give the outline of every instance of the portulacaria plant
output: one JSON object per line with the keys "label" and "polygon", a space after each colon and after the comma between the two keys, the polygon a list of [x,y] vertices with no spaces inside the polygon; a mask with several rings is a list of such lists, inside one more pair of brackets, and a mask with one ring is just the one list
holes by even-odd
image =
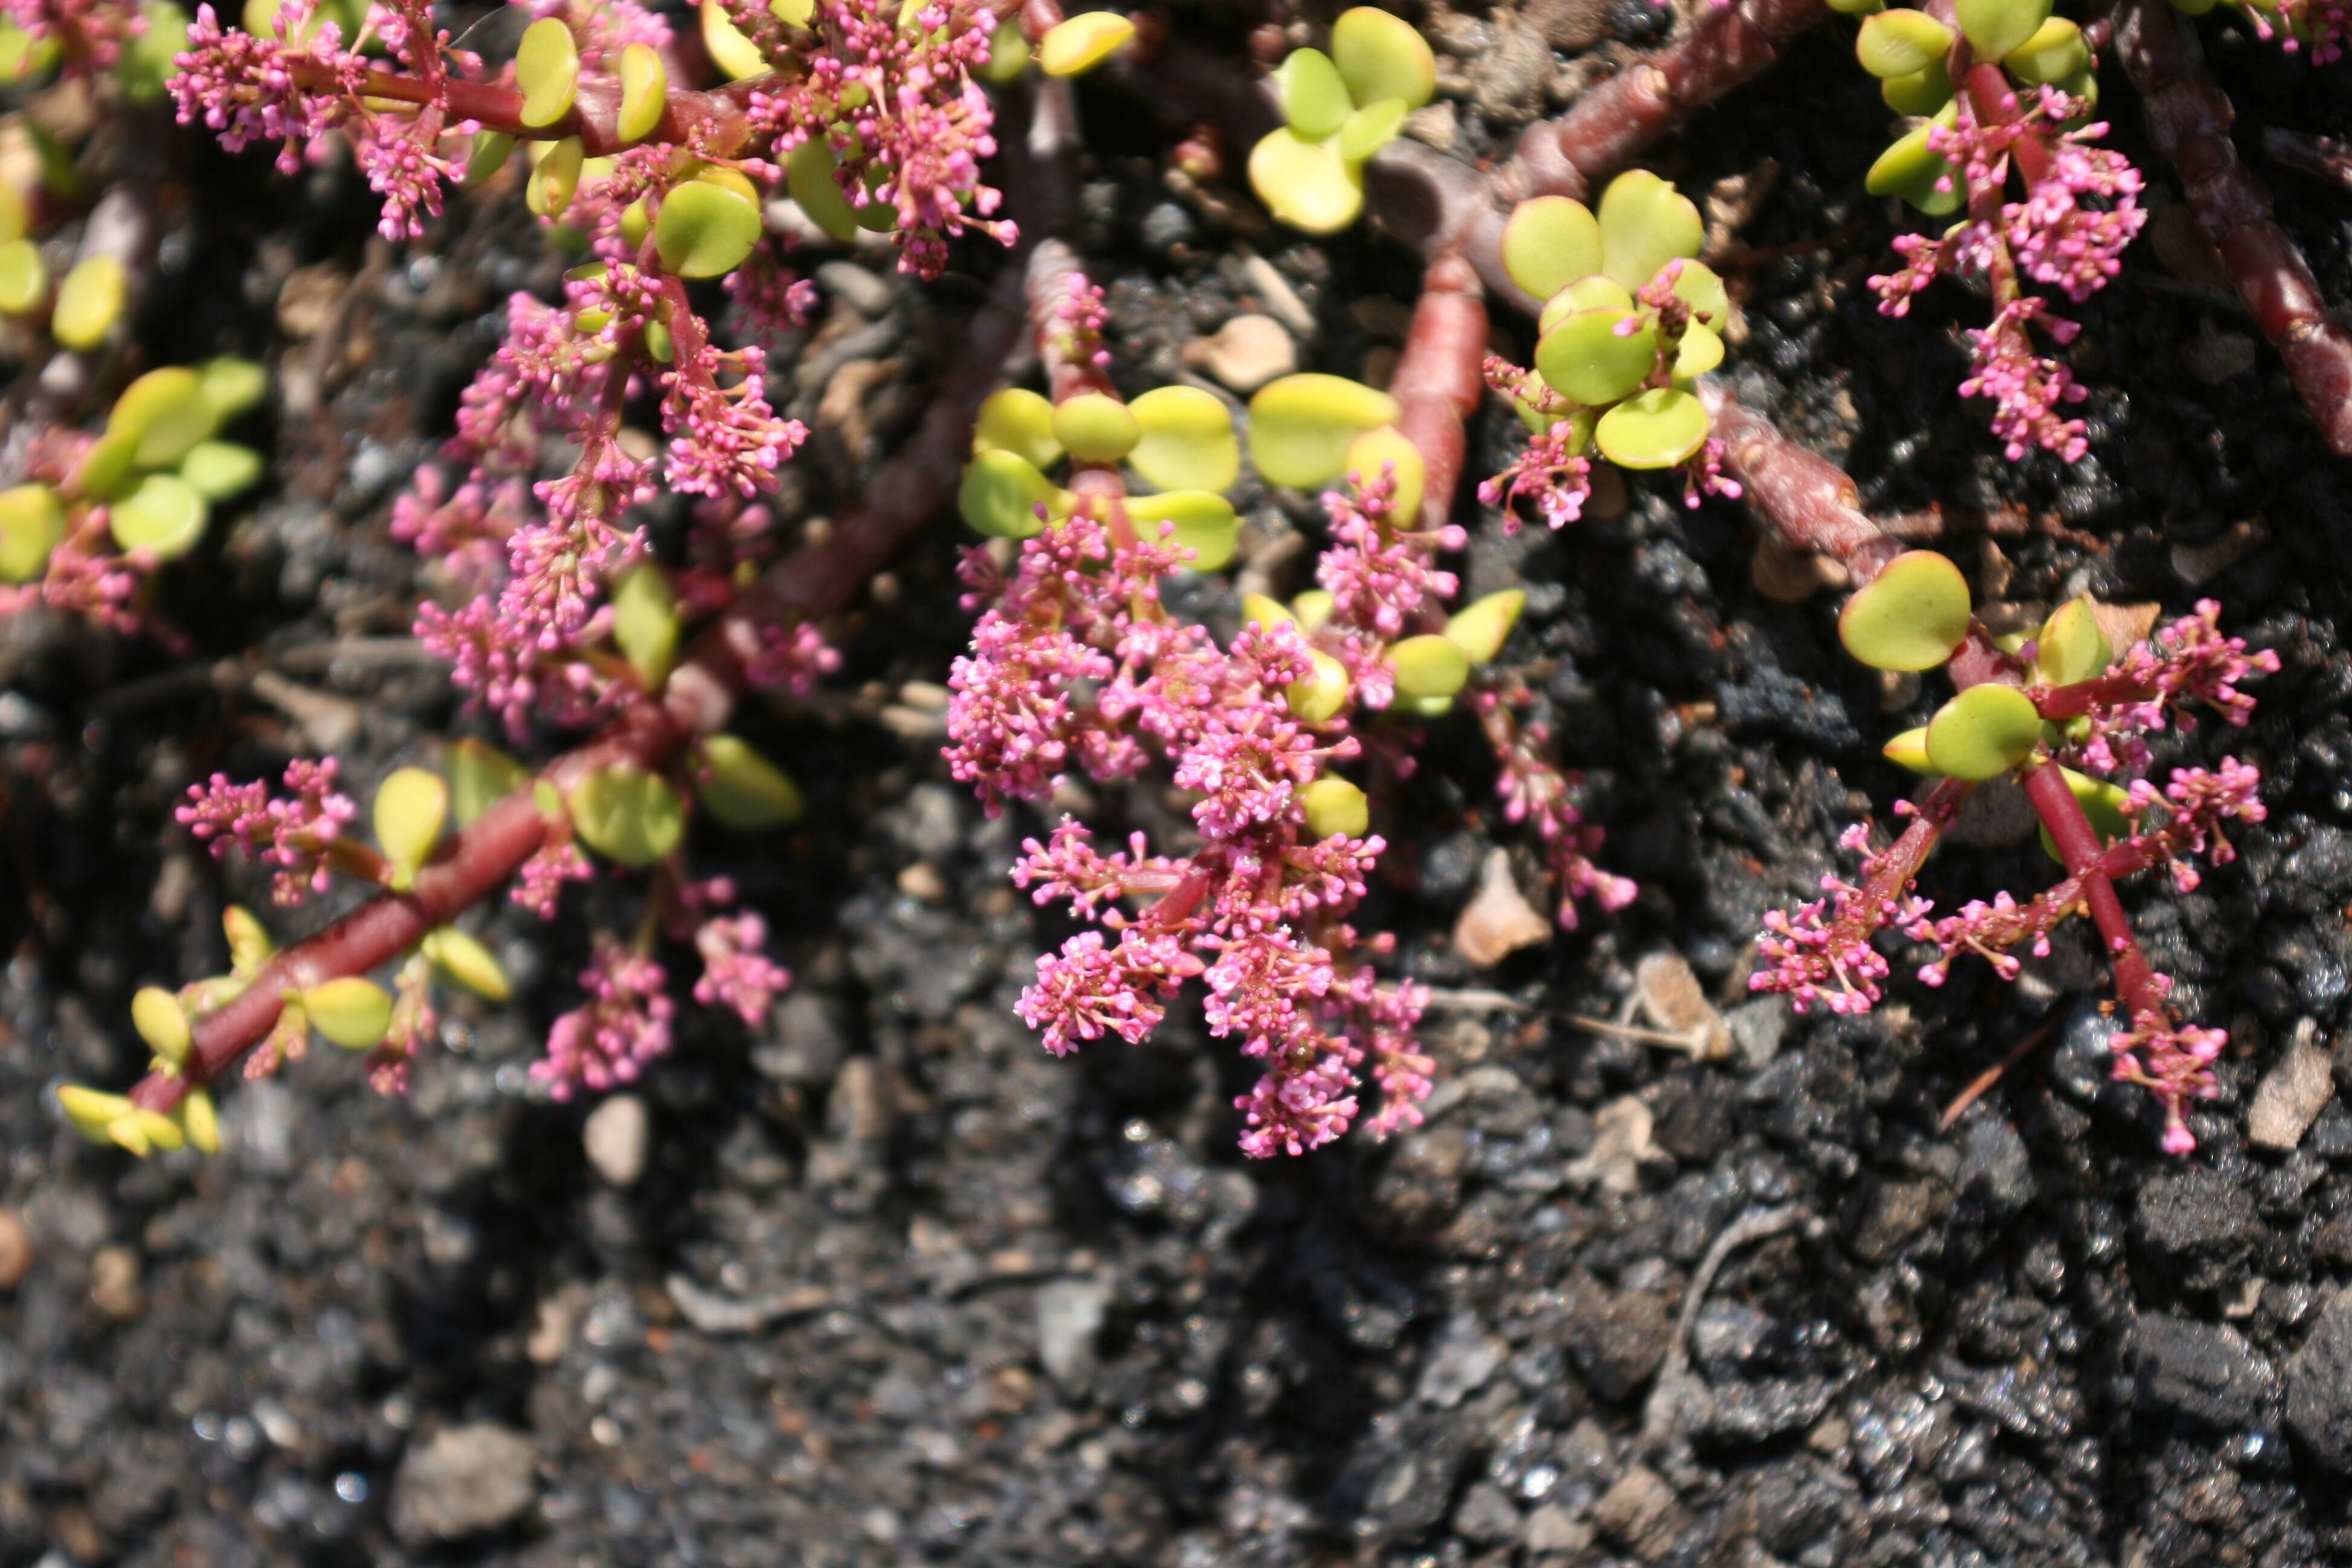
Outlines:
{"label": "portulacaria plant", "polygon": [[[2211,1065],[2227,1047],[2225,1031],[2179,1021],[2167,1001],[2171,980],[2155,970],[2137,943],[2114,884],[2126,876],[2161,867],[2183,892],[2200,885],[2199,858],[2218,866],[2235,858],[2228,829],[2265,820],[2257,769],[2229,756],[2214,769],[2177,765],[2161,786],[2149,779],[2149,734],[2194,729],[2196,705],[2242,727],[2255,705],[2240,682],[2280,668],[2277,655],[2221,633],[2211,600],[2117,657],[2085,598],[2061,606],[2032,638],[2003,647],[1973,621],[1966,582],[1943,555],[1916,551],[1897,557],[1843,610],[1840,630],[1849,652],[1882,670],[1948,668],[1959,689],[1927,725],[1890,741],[1885,754],[1936,782],[1895,810],[1907,824],[1892,844],[1875,848],[1867,823],[1849,828],[1842,846],[1864,858],[1854,880],[1825,875],[1821,900],[1768,917],[1750,987],[1838,1013],[1862,1014],[1880,1000],[1894,964],[1873,941],[1886,931],[1934,950],[1916,973],[1922,984],[1941,985],[1955,961],[1974,953],[2007,980],[2021,972],[2018,950],[2046,956],[2053,929],[2078,913],[2089,915],[2114,973],[2116,1026],[2110,1044],[2114,1077],[2148,1089],[2163,1111],[2165,1151],[2183,1154],[2196,1147],[2184,1111],[2218,1092]],[[2055,886],[2023,899],[2004,891],[1941,917],[1915,889],[1917,872],[1974,787],[2004,775],[2015,778],[2041,820],[2044,847],[2066,873]]]}

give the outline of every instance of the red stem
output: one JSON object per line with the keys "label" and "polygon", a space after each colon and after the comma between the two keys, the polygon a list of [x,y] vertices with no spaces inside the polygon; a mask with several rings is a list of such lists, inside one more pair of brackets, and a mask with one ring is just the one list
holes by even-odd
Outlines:
{"label": "red stem", "polygon": [[[696,130],[710,126],[711,150],[724,155],[739,147],[747,130],[743,110],[752,93],[796,79],[778,73],[738,81],[710,92],[677,89],[667,95],[663,114],[653,132],[637,142],[624,142],[616,131],[621,91],[617,79],[584,79],[578,86],[574,105],[552,124],[530,128],[520,121],[523,94],[509,86],[446,79],[437,84],[406,72],[371,67],[363,74],[363,94],[368,97],[419,106],[440,104],[452,122],[474,121],[487,130],[523,140],[582,139],[586,156],[606,156],[645,142],[685,144]],[[294,77],[307,89],[324,91],[337,86],[334,76],[322,63],[303,56],[291,62]]]}
{"label": "red stem", "polygon": [[2021,775],[2021,785],[2080,891],[2107,950],[2118,999],[2132,1019],[2149,1015],[2165,1019],[2164,994],[2129,922],[2106,868],[2107,851],[2057,765],[2043,763],[2028,766]]}
{"label": "red stem", "polygon": [[1478,409],[1486,393],[1482,372],[1489,324],[1477,276],[1470,265],[1459,257],[1440,257],[1426,268],[1423,288],[1389,389],[1400,405],[1399,431],[1420,453],[1425,465],[1422,527],[1435,528],[1445,522],[1466,456],[1465,420]]}
{"label": "red stem", "polygon": [[2235,114],[2228,99],[2205,72],[2194,31],[2164,0],[2125,0],[2118,12],[2117,53],[2142,98],[2142,111],[2149,140],[2175,166],[2200,232],[2221,255],[2258,328],[2276,347],[2332,452],[2352,458],[2352,334],[2331,321],[2315,279],[2292,239],[2272,219],[2272,198],[2260,182],[2240,164],[2229,132]]}

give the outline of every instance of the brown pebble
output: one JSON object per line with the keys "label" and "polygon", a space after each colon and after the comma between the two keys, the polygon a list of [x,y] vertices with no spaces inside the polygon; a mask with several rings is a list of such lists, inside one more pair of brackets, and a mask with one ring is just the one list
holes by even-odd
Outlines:
{"label": "brown pebble", "polygon": [[130,1247],[118,1245],[100,1248],[91,1259],[89,1300],[103,1316],[123,1322],[137,1318],[144,1307],[141,1285],[141,1264],[138,1255]]}
{"label": "brown pebble", "polygon": [[0,1207],[0,1290],[13,1289],[29,1272],[37,1256],[30,1231],[19,1215],[12,1209]]}

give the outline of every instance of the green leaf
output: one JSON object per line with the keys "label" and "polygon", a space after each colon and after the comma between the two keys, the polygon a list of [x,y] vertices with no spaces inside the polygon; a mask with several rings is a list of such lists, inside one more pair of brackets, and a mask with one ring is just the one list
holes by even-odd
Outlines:
{"label": "green leaf", "polygon": [[1719,334],[1729,316],[1730,307],[1727,291],[1719,275],[1702,262],[1685,258],[1678,270],[1672,289],[1673,294],[1688,305],[1696,315],[1705,317],[1706,325]]}
{"label": "green leaf", "polygon": [[[1635,393],[1656,368],[1657,348],[1655,331],[1646,317],[1629,311],[1604,309],[1579,311],[1566,318],[1540,339],[1536,351],[1537,368],[1548,384],[1578,404],[1595,406],[1612,404]],[[1630,331],[1619,329],[1631,322]]]}
{"label": "green leaf", "polygon": [[211,409],[217,429],[257,405],[268,394],[269,374],[263,365],[252,360],[224,354],[205,362],[198,369],[202,396]]}
{"label": "green leaf", "polygon": [[523,96],[518,119],[527,128],[542,129],[554,125],[574,106],[580,66],[579,49],[567,23],[552,16],[531,23],[524,31],[516,56],[516,82]]}
{"label": "green leaf", "polygon": [[639,868],[664,858],[676,850],[684,832],[686,811],[676,791],[661,776],[632,765],[617,764],[592,772],[573,785],[566,797],[569,813],[581,837],[604,857],[625,866]]}
{"label": "green leaf", "polygon": [[1709,327],[1694,321],[1687,326],[1679,343],[1671,374],[1678,382],[1685,382],[1717,368],[1727,354],[1723,340]]}
{"label": "green leaf", "polygon": [[2031,700],[2016,688],[1990,683],[1969,688],[1946,703],[1928,723],[1926,742],[1929,765],[1937,773],[1969,781],[1983,781],[2011,771],[2029,759],[2041,741],[2042,721]]}
{"label": "green leaf", "polygon": [[494,745],[468,737],[455,742],[448,750],[447,763],[455,817],[460,827],[469,826],[498,802],[523,787],[532,776],[521,763]]}
{"label": "green leaf", "polygon": [[1320,650],[1310,650],[1311,674],[1289,684],[1285,689],[1286,702],[1291,713],[1304,723],[1316,724],[1332,720],[1346,707],[1352,689],[1349,670],[1337,658]]}
{"label": "green leaf", "polygon": [[1359,163],[1395,139],[1401,131],[1409,109],[1402,99],[1385,99],[1361,107],[1350,114],[1339,132],[1336,141],[1342,158]]}
{"label": "green leaf", "polygon": [[584,162],[583,143],[578,137],[568,137],[551,144],[533,169],[526,186],[526,207],[537,216],[551,219],[559,218],[570,207]]}
{"label": "green leaf", "polygon": [[440,839],[448,816],[451,792],[446,782],[434,773],[416,767],[404,767],[389,774],[378,790],[372,805],[372,820],[377,840],[394,870],[398,885],[404,886],[426,862]]}
{"label": "green leaf", "polygon": [[1288,612],[1305,634],[1311,636],[1327,622],[1336,605],[1336,596],[1328,590],[1318,588],[1305,591],[1295,597]]}
{"label": "green leaf", "polygon": [[633,43],[623,48],[619,65],[621,96],[615,123],[616,135],[624,144],[636,143],[650,136],[658,125],[665,109],[667,88],[667,68],[658,53],[649,44]]}
{"label": "green leaf", "polygon": [[[853,242],[860,231],[856,217],[835,178],[838,164],[834,150],[821,133],[799,144],[786,158],[786,188],[793,201],[814,226],[839,243]],[[707,8],[713,0],[705,0]]]}
{"label": "green leaf", "polygon": [[730,22],[719,0],[701,0],[699,10],[700,31],[705,48],[712,62],[733,81],[767,74],[771,68],[761,49]]}
{"label": "green leaf", "polygon": [[1173,524],[1173,542],[1195,552],[1189,568],[1202,573],[1217,571],[1231,562],[1236,551],[1240,524],[1230,500],[1213,491],[1190,489],[1129,498],[1125,504],[1130,521],[1143,538],[1156,537],[1161,523]]}
{"label": "green leaf", "polygon": [[47,72],[61,57],[62,49],[53,31],[46,31],[37,38],[9,19],[0,16],[0,87],[22,82]]}
{"label": "green leaf", "polygon": [[1334,234],[1353,223],[1361,212],[1363,194],[1360,163],[1345,157],[1335,137],[1308,142],[1286,126],[1277,128],[1255,143],[1247,163],[1252,190],[1276,219],[1310,235]]}
{"label": "green leaf", "polygon": [[128,1117],[133,1109],[127,1098],[69,1083],[60,1085],[56,1091],[58,1103],[71,1125],[87,1141],[102,1145],[111,1142],[107,1130],[114,1121]]}
{"label": "green leaf", "polygon": [[1113,463],[1129,455],[1143,435],[1138,416],[1118,398],[1103,393],[1083,393],[1062,400],[1055,405],[1052,427],[1055,439],[1079,463]]}
{"label": "green leaf", "polygon": [[43,576],[50,554],[67,532],[67,511],[54,490],[45,484],[28,483],[0,491],[0,583],[26,584]]}
{"label": "green leaf", "polygon": [[1958,569],[1947,558],[1933,552],[1913,551],[1900,554],[1850,598],[1841,613],[1838,633],[1848,652],[1862,663],[1879,669],[1905,672],[1922,671],[1946,664],[1967,639],[1972,609],[1969,589]]}
{"label": "green leaf", "polygon": [[[1601,248],[1600,222],[1584,204],[1559,195],[1545,195],[1518,203],[1505,224],[1501,240],[1501,255],[1506,270],[1516,284],[1538,300],[1548,300],[1579,279],[1601,272]],[[1630,292],[1623,303],[1631,305]]]}
{"label": "green leaf", "polygon": [[1631,469],[1654,469],[1673,467],[1693,457],[1706,442],[1710,426],[1706,409],[1696,395],[1680,388],[1653,388],[1618,404],[1601,417],[1595,429],[1595,442],[1603,456],[1620,467]]}
{"label": "green leaf", "polygon": [[1293,50],[1276,70],[1274,80],[1283,117],[1287,126],[1304,140],[1318,141],[1338,132],[1356,108],[1346,84],[1328,56],[1312,47]]}
{"label": "green leaf", "polygon": [[[2129,798],[2126,789],[2105,780],[2090,777],[2070,769],[2060,768],[2062,775],[2102,843],[2110,845],[2131,835],[2135,826],[2123,809]],[[2063,866],[2066,863],[2046,825],[2040,827],[2040,843],[2050,858]]]}
{"label": "green leaf", "polygon": [[1392,426],[1384,426],[1360,435],[1349,443],[1344,460],[1343,473],[1358,476],[1367,487],[1388,473],[1393,477],[1392,515],[1398,526],[1412,529],[1419,521],[1425,492],[1426,463],[1418,448]]}
{"label": "green leaf", "polygon": [[443,927],[427,933],[420,946],[425,956],[445,977],[492,1003],[503,1004],[511,997],[511,984],[501,964],[482,942],[454,927]]}
{"label": "green leaf", "polygon": [[466,189],[478,189],[506,165],[516,146],[516,138],[510,134],[493,131],[476,132],[472,140],[463,179]]}
{"label": "green leaf", "polygon": [[1037,509],[1050,506],[1060,490],[1028,461],[1012,451],[993,449],[978,453],[966,467],[958,499],[959,512],[969,526],[980,533],[1015,540],[1030,538],[1042,531],[1045,525]]}
{"label": "green leaf", "polygon": [[2046,620],[2038,636],[2035,661],[2036,679],[2049,686],[2064,686],[2093,679],[2104,673],[2115,660],[2114,649],[2097,622],[2092,600],[2086,595],[2065,603]]}
{"label": "green leaf", "polygon": [[1856,37],[1856,57],[1864,70],[1876,77],[1886,79],[1914,74],[1947,58],[1955,39],[1950,29],[1919,10],[1899,7],[1884,11],[1864,20]]}
{"label": "green leaf", "polygon": [[1037,58],[1041,68],[1048,77],[1067,78],[1092,70],[1133,38],[1137,28],[1128,16],[1110,11],[1093,11],[1071,16],[1049,29],[1038,44]]}
{"label": "green leaf", "polygon": [[207,501],[192,487],[173,474],[155,473],[145,476],[129,496],[112,503],[109,512],[110,531],[117,544],[124,550],[151,550],[158,559],[168,560],[184,554],[201,540],[210,514]]}
{"label": "green leaf", "polygon": [[266,929],[252,912],[241,906],[232,905],[225,909],[222,922],[234,972],[238,976],[250,977],[275,953],[275,947]]}
{"label": "green leaf", "polygon": [[174,994],[159,987],[146,986],[134,993],[131,1009],[134,1029],[158,1058],[175,1066],[184,1060],[192,1042],[192,1028],[186,1014]]}
{"label": "green leaf", "polygon": [[1443,635],[1462,649],[1474,666],[1487,663],[1498,655],[1525,605],[1526,595],[1523,589],[1512,588],[1486,595],[1449,617]]}
{"label": "green leaf", "polygon": [[1470,672],[1470,658],[1461,647],[1441,635],[1422,635],[1402,640],[1388,648],[1385,658],[1393,674],[1398,693],[1408,699],[1450,698],[1466,684]]}
{"label": "green leaf", "polygon": [[69,270],[58,289],[50,322],[50,335],[63,347],[79,351],[89,350],[104,340],[121,316],[126,304],[127,279],[121,263],[110,254],[85,257]]}
{"label": "green leaf", "polygon": [[1898,139],[1877,158],[1865,178],[1865,188],[1874,195],[1897,195],[1933,216],[1957,210],[1963,198],[1948,162],[1927,144],[1931,127],[1923,124]]}
{"label": "green leaf", "polygon": [[216,422],[211,405],[204,398],[198,372],[184,367],[172,366],[151,371],[132,381],[118,398],[108,418],[108,436],[133,442],[132,466],[146,468],[171,467],[212,433]]}
{"label": "green leaf", "polygon": [[1332,27],[1330,55],[1354,104],[1368,105],[1390,99],[1402,100],[1409,110],[1429,103],[1435,90],[1435,59],[1428,43],[1407,22],[1391,13],[1368,5],[1352,8],[1339,16]]}
{"label": "green leaf", "polygon": [[1255,625],[1270,629],[1294,623],[1298,619],[1290,609],[1266,595],[1253,593],[1243,595],[1241,603],[1243,626]]}
{"label": "green leaf", "polygon": [[2002,67],[2016,81],[2029,86],[2061,83],[2087,67],[2090,55],[2075,22],[2052,16],[2029,38],[2002,59]]}
{"label": "green leaf", "polygon": [[0,315],[15,317],[31,313],[47,299],[48,290],[47,268],[37,246],[28,238],[16,237],[0,245]]}
{"label": "green leaf", "polygon": [[977,70],[982,79],[992,86],[1007,87],[1020,79],[1031,62],[1032,55],[1017,13],[1005,15],[991,35],[988,61]]}
{"label": "green leaf", "polygon": [[1343,474],[1350,446],[1362,432],[1395,423],[1400,406],[1390,395],[1345,378],[1313,373],[1303,373],[1275,379],[1251,398],[1249,440],[1253,465],[1267,483],[1310,490]]}
{"label": "green leaf", "polygon": [[1369,801],[1364,792],[1347,779],[1326,774],[1307,786],[1300,796],[1308,834],[1318,840],[1338,836],[1360,838],[1369,828]]}
{"label": "green leaf", "polygon": [[149,105],[163,99],[168,80],[178,72],[173,57],[185,48],[190,18],[187,13],[167,0],[145,0],[138,11],[145,27],[123,47],[116,63],[116,74],[130,102]]}
{"label": "green leaf", "polygon": [[188,452],[178,468],[179,476],[208,501],[223,501],[241,493],[259,481],[265,470],[265,459],[259,452],[241,445],[214,440],[201,441]]}
{"label": "green leaf", "polygon": [[216,1154],[220,1147],[216,1108],[209,1091],[200,1087],[187,1089],[177,1111],[178,1120],[188,1146],[204,1154]]}
{"label": "green leaf", "polygon": [[1917,774],[1931,775],[1937,772],[1929,762],[1927,746],[1927,728],[1921,726],[1899,733],[1883,746],[1882,753],[1886,759]]}
{"label": "green leaf", "polygon": [[[1063,457],[1063,448],[1053,436],[1053,404],[1038,393],[1025,389],[1004,388],[984,400],[976,421],[972,447],[974,454],[992,449],[1014,453],[1040,470],[1049,468]],[[1147,443],[1152,428],[1144,413],[1144,405],[1159,394],[1148,393],[1132,405],[1139,420],[1144,422]]]}
{"label": "green leaf", "polygon": [[2052,0],[1956,0],[1955,16],[1975,55],[1981,59],[1999,60],[2024,44],[2052,14]]}
{"label": "green leaf", "polygon": [[1200,388],[1181,385],[1151,389],[1128,406],[1139,428],[1139,438],[1127,457],[1128,463],[1150,485],[1158,489],[1221,491],[1233,485],[1240,473],[1240,450],[1230,411],[1223,400]]}
{"label": "green leaf", "polygon": [[1605,275],[1595,273],[1574,280],[1547,301],[1538,319],[1538,337],[1549,331],[1570,315],[1591,310],[1612,310],[1629,313],[1636,308],[1633,292]]}
{"label": "green leaf", "polygon": [[1637,168],[1619,174],[1603,192],[1597,212],[1602,247],[1602,272],[1637,293],[1668,260],[1696,258],[1704,240],[1704,225],[1694,204],[1656,174]]}
{"label": "green leaf", "polygon": [[758,203],[722,184],[697,179],[673,188],[663,200],[654,224],[654,242],[664,269],[688,279],[716,278],[731,271],[748,258],[762,235],[762,220]]}
{"label": "green leaf", "polygon": [[701,748],[706,772],[698,788],[701,805],[719,823],[740,831],[759,831],[792,823],[803,814],[801,794],[790,777],[740,738],[728,734],[709,736]]}
{"label": "green leaf", "polygon": [[394,999],[384,989],[363,978],[353,976],[329,980],[302,993],[300,1002],[311,1026],[331,1043],[345,1049],[361,1050],[372,1048],[383,1041],[391,1022]]}
{"label": "green leaf", "polygon": [[614,640],[648,692],[660,692],[673,665],[681,630],[677,602],[667,572],[656,563],[649,560],[637,562],[621,575],[613,591]]}
{"label": "green leaf", "polygon": [[1885,79],[1881,89],[1883,101],[1896,113],[1923,118],[1936,115],[1953,100],[1953,86],[1946,63],[1939,59],[1919,72]]}

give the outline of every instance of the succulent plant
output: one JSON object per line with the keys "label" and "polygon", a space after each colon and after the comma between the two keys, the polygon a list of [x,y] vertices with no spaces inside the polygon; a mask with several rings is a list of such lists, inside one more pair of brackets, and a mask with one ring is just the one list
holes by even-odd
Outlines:
{"label": "succulent plant", "polygon": [[1429,102],[1435,90],[1435,59],[1426,41],[1403,19],[1374,6],[1358,6],[1342,13],[1332,25],[1329,53],[1307,47],[1291,52],[1274,74],[1284,124],[1257,142],[1247,161],[1250,184],[1261,201],[1282,222],[1311,234],[1333,234],[1354,223],[1362,211],[1364,163],[1400,132],[1405,115]]}

